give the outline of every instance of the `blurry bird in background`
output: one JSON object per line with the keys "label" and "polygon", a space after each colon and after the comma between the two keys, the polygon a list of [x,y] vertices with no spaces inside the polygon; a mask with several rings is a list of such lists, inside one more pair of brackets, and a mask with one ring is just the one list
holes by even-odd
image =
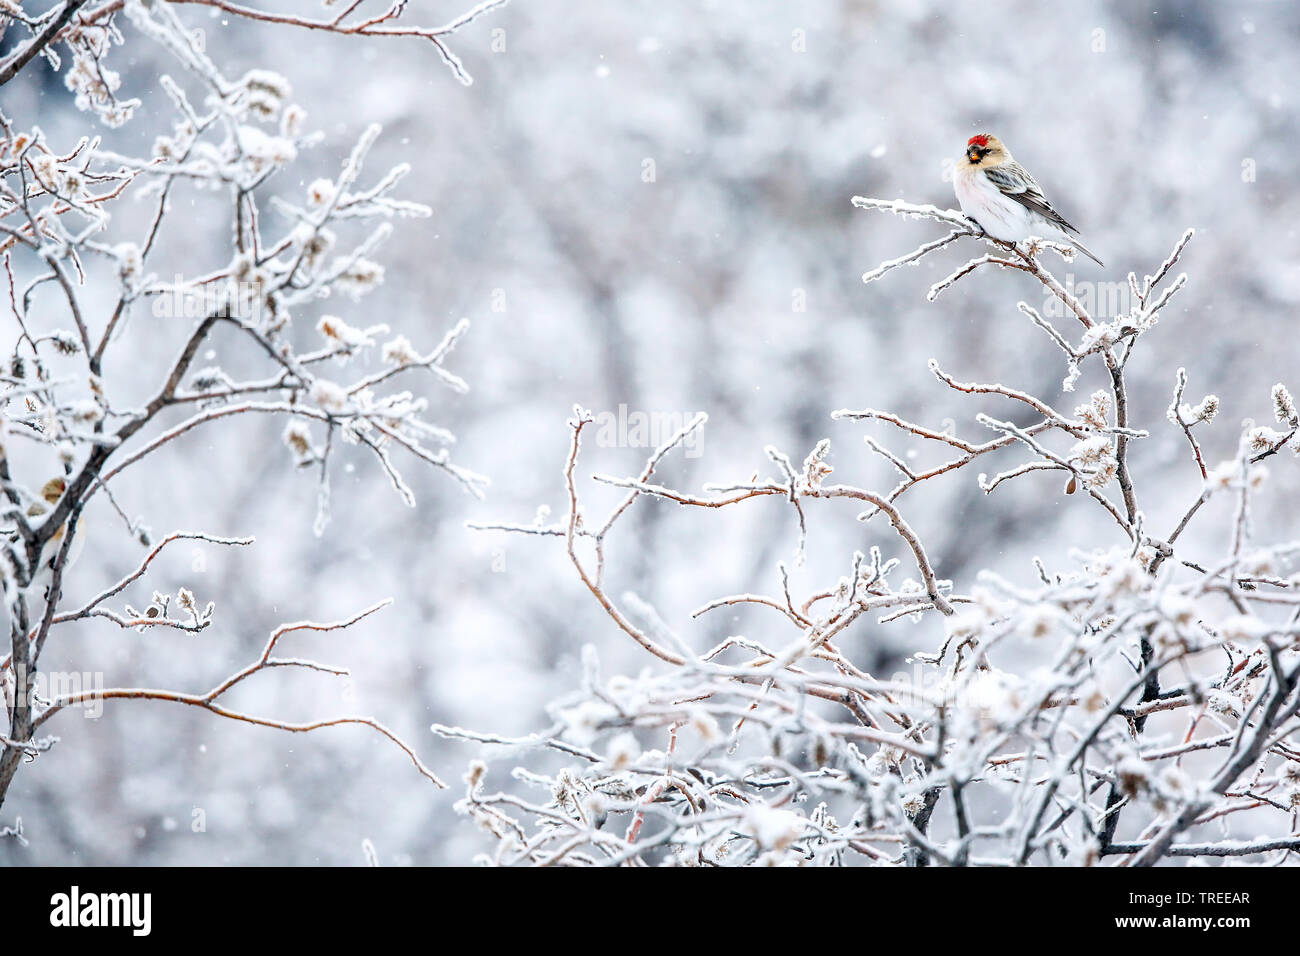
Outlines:
{"label": "blurry bird in background", "polygon": [[[41,488],[40,499],[32,503],[27,510],[28,517],[38,517],[53,510],[67,489],[66,479],[60,476],[48,480]],[[43,569],[52,565],[63,545],[63,538],[68,529],[65,522],[46,543],[41,563]],[[78,519],[74,534],[64,566],[65,570],[72,567],[84,546],[84,519]]]}
{"label": "blurry bird in background", "polygon": [[1060,215],[1045,197],[1033,176],[1018,163],[1000,140],[991,134],[983,133],[971,137],[962,156],[957,162],[954,174],[954,187],[962,211],[992,238],[1015,243],[1032,236],[1042,236],[1044,225],[1064,236],[1068,243],[1102,266],[1103,262],[1070,233],[1077,233],[1076,229]]}
{"label": "blurry bird in background", "polygon": [[[42,553],[28,589],[30,594],[43,599],[52,580],[54,563],[62,547],[68,528],[66,522],[45,542]],[[52,511],[67,490],[67,480],[62,476],[49,479],[41,488],[39,497],[28,506],[26,513],[29,520],[36,519]],[[78,519],[63,567],[65,572],[75,563],[84,545],[84,519]],[[10,531],[9,535],[11,539],[18,537],[16,531]]]}
{"label": "blurry bird in background", "polygon": [[[53,565],[63,545],[68,526],[66,521],[45,543],[36,569],[27,588],[29,621],[35,622],[41,618],[49,601],[49,589],[53,582]],[[64,477],[56,477],[45,482],[41,489],[39,498],[28,506],[26,514],[29,519],[37,519],[53,510],[68,488]],[[84,519],[78,519],[63,567],[65,572],[74,564],[84,545]],[[15,685],[12,668],[7,668],[0,677],[0,694],[7,712],[11,712],[14,703]],[[0,627],[8,634],[10,627],[8,601],[0,601]],[[8,531],[9,539],[17,541],[18,531]]]}

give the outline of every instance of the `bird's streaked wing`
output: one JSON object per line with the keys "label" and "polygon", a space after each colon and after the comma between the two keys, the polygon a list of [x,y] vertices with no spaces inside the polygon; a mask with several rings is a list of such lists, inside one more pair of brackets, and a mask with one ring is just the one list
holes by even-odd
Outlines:
{"label": "bird's streaked wing", "polygon": [[1004,195],[1016,201],[1065,230],[1077,232],[1051,205],[1032,176],[1018,162],[1012,162],[985,170],[986,176]]}

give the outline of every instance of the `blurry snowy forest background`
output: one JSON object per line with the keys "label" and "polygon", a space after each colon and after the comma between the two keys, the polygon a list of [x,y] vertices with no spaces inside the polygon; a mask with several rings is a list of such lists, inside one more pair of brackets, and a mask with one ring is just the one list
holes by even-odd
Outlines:
{"label": "blurry snowy forest background", "polygon": [[[1198,232],[1181,264],[1191,282],[1137,354],[1129,374],[1134,422],[1154,432],[1130,453],[1137,486],[1161,481],[1169,510],[1147,517],[1167,529],[1200,486],[1179,430],[1162,426],[1178,366],[1188,368],[1190,395],[1219,394],[1224,425],[1199,433],[1211,464],[1235,454],[1241,418],[1271,419],[1266,389],[1300,370],[1298,5],[1277,3],[998,3],[737,0],[733,2],[517,0],[466,27],[452,42],[476,83],[462,88],[424,42],[338,38],[178,8],[230,76],[261,66],[284,73],[324,141],[261,191],[293,196],[332,171],[370,121],[385,125],[370,165],[413,164],[401,195],[433,206],[433,218],[401,222],[380,255],[388,278],[361,306],[329,305],[356,326],[381,321],[433,343],[462,315],[473,324],[447,365],[471,384],[467,396],[434,390],[435,416],[457,432],[456,460],[494,482],[481,503],[432,468],[406,471],[420,505],[408,511],[361,452],[344,449],[354,471],[335,470],[333,522],[314,538],[315,475],[293,470],[277,419],[244,419],[181,439],[113,486],[124,507],[161,534],[175,527],[258,537],[255,548],[176,553],[161,570],[217,605],[218,622],[203,634],[125,632],[100,621],[58,631],[43,666],[103,671],[107,682],[201,690],[254,656],[278,621],[345,617],[390,594],[396,604],[350,631],[297,637],[294,651],[352,668],[350,687],[309,674],[264,676],[241,691],[246,708],[297,719],[343,710],[373,714],[404,736],[453,788],[438,792],[397,750],[362,727],[292,736],[165,704],[110,703],[98,721],[70,714],[50,729],[64,741],[16,776],[3,819],[21,814],[30,847],[0,840],[3,863],[357,864],[369,838],[383,864],[466,863],[488,838],[452,810],[472,747],[433,736],[431,722],[519,735],[548,725],[543,704],[578,684],[580,646],[594,642],[607,669],[633,672],[656,663],[607,620],[553,541],[470,531],[466,521],[530,521],[542,504],[563,515],[567,417],[576,401],[596,412],[709,413],[698,457],[671,456],[659,478],[677,489],[768,473],[767,443],[800,458],[827,436],[837,478],[886,491],[896,476],[863,445],[861,423],[830,421],[832,409],[876,406],[937,426],[951,418],[969,432],[975,407],[926,371],[931,356],[958,378],[1008,382],[1045,397],[1060,396],[1061,357],[1014,312],[1017,298],[1045,305],[1031,277],[985,270],[929,305],[924,292],[974,248],[960,245],[865,287],[860,274],[942,230],[850,208],[852,194],[955,205],[944,167],[977,130],[1000,135],[1109,267],[1075,262],[1076,285],[1153,270],[1187,226]],[[752,610],[688,621],[687,612],[719,594],[779,589],[776,562],[793,558],[795,519],[779,499],[703,515],[642,498],[609,541],[611,591],[632,587],[700,648],[744,627]],[[1041,541],[1063,537],[1087,547],[1120,543],[1097,509],[1063,495],[1058,477],[1020,479],[986,500],[970,474],[910,492],[904,509],[944,577],[967,581],[981,566],[1027,581]],[[177,67],[150,43],[131,42],[115,56],[124,94],[146,102],[134,122],[104,133],[108,147],[143,154],[173,118],[156,78]],[[151,268],[164,278],[228,262],[229,222],[205,214],[205,195],[181,192]],[[2,111],[68,143],[93,127],[46,64],[35,61],[0,92]],[[851,506],[810,510],[810,550],[797,590],[842,574],[854,550],[887,541],[888,525],[855,523]],[[142,555],[101,502],[87,514],[90,543],[65,588],[72,605],[133,568]],[[843,642],[862,666],[883,675],[906,670],[905,656],[938,643],[937,624],[863,625]],[[582,472],[637,473],[648,450],[587,442]],[[151,340],[143,303],[129,328],[139,354],[164,362],[174,345]],[[112,227],[138,234],[152,206],[124,202]],[[459,0],[425,0],[437,21],[462,12]],[[1258,523],[1295,518],[1281,494]],[[282,2],[266,8],[317,13],[321,4]],[[130,349],[104,375],[130,376]],[[595,511],[618,495],[584,492]],[[205,811],[207,832],[191,832],[194,809]],[[1219,511],[1195,533],[1224,528]]]}

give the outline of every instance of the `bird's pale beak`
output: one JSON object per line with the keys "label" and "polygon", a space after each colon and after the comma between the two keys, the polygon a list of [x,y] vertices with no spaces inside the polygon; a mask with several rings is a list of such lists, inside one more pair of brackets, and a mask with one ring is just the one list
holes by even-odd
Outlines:
{"label": "bird's pale beak", "polygon": [[971,163],[977,163],[979,160],[979,155],[975,149],[969,149],[966,154],[968,159]]}

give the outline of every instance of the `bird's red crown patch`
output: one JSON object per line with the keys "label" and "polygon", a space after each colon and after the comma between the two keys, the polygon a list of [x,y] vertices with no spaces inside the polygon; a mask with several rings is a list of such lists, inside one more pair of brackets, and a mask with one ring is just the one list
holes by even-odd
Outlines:
{"label": "bird's red crown patch", "polygon": [[977,146],[983,148],[988,145],[989,137],[987,134],[978,134],[971,137],[968,142],[968,146]]}

